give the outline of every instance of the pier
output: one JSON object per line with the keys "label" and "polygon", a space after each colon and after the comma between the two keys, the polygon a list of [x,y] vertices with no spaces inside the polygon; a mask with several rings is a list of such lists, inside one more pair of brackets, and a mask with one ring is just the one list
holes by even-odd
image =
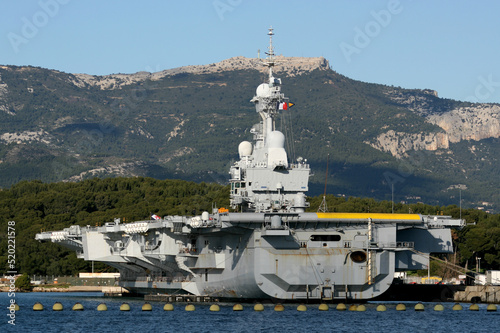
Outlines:
{"label": "pier", "polygon": [[455,292],[454,297],[454,301],[457,302],[483,303],[493,303],[500,304],[500,286],[467,286],[464,291],[459,291]]}
{"label": "pier", "polygon": [[[101,292],[105,294],[105,296],[122,296],[129,291],[119,286],[76,286],[60,287],[56,287],[52,286],[37,286],[33,288],[32,292]],[[8,291],[3,289],[2,289],[2,291]]]}

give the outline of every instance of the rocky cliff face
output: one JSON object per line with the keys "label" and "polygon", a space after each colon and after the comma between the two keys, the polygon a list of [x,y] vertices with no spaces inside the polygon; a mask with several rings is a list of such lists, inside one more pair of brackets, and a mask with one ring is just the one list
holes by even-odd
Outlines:
{"label": "rocky cliff face", "polygon": [[426,133],[413,134],[389,130],[388,132],[380,134],[373,142],[365,142],[377,149],[385,152],[389,152],[394,156],[398,158],[406,157],[409,150],[425,150],[434,151],[438,149],[449,149],[449,139],[447,133],[432,133],[424,134]]}
{"label": "rocky cliff face", "polygon": [[480,140],[488,138],[500,138],[500,106],[493,104],[473,104],[447,100],[438,100],[436,91],[428,90],[402,90],[388,89],[385,93],[393,102],[425,118],[426,121],[442,128],[445,132],[440,132],[413,134],[390,130],[377,136],[373,140],[365,142],[377,149],[386,152],[390,152],[394,157],[401,158],[407,156],[407,152],[411,150],[426,150],[433,151],[439,149],[448,149],[450,143],[455,143],[465,140]]}
{"label": "rocky cliff face", "polygon": [[448,136],[450,142],[458,142],[462,140],[479,140],[489,138],[496,138],[500,137],[500,106],[496,105],[482,104],[477,104],[474,106],[457,108],[442,114],[428,115],[427,121],[437,125],[445,130]]}
{"label": "rocky cliff face", "polygon": [[[164,77],[182,73],[199,74],[203,74],[218,73],[226,71],[245,70],[252,69],[262,71],[267,71],[267,67],[263,64],[263,59],[255,58],[248,58],[241,56],[237,56],[220,62],[206,65],[185,66],[153,73],[145,72],[140,72],[132,74],[116,74],[101,76],[94,76],[86,74],[74,74],[75,79],[72,83],[81,88],[86,84],[99,87],[102,89],[117,89],[125,85],[135,84],[148,79],[154,80],[158,80]],[[312,58],[276,56],[275,59],[276,62],[274,71],[278,73],[282,72],[289,76],[294,76],[309,72],[316,69],[329,69],[329,62],[324,57]]]}

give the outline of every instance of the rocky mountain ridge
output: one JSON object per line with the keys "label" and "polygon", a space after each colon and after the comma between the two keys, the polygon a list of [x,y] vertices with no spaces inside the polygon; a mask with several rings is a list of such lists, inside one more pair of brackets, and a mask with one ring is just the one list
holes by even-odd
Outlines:
{"label": "rocky mountain ridge", "polygon": [[[391,130],[381,134],[372,140],[365,142],[380,151],[387,152],[398,158],[407,155],[408,150],[427,150],[448,149],[450,142],[455,143],[464,140],[477,140],[500,137],[500,106],[488,104],[475,104],[453,108],[457,101],[450,101],[446,103],[435,103],[438,99],[438,92],[429,89],[425,89],[416,94],[414,92],[408,94],[400,90],[388,89],[385,93],[392,101],[425,118],[427,122],[437,125],[443,129],[444,133],[412,133],[398,132]],[[79,87],[87,85],[98,87],[103,90],[115,89],[149,80],[156,81],[165,77],[186,73],[198,75],[240,70],[257,70],[261,72],[268,71],[262,59],[237,56],[213,64],[185,66],[153,73],[141,72],[130,74],[114,74],[102,76],[94,76],[86,74],[74,74],[73,84]],[[313,58],[277,56],[275,69],[276,73],[284,73],[288,76],[300,75],[317,69],[324,70],[329,69],[329,61],[322,57]],[[0,84],[0,99],[5,87]]]}
{"label": "rocky mountain ridge", "polygon": [[[145,71],[132,74],[115,74],[100,76],[96,76],[85,74],[74,74],[76,79],[72,83],[81,88],[86,84],[98,87],[103,90],[110,89],[116,89],[126,85],[134,84],[148,80],[156,81],[168,76],[186,73],[199,75],[204,74],[209,74],[240,70],[257,70],[263,72],[267,71],[264,60],[259,58],[247,58],[243,56],[236,56],[219,62],[206,65],[194,65],[164,70],[159,72],[151,73]],[[280,73],[285,73],[289,76],[300,75],[318,69],[324,70],[329,69],[329,63],[324,57],[312,58],[275,56],[275,72]]]}

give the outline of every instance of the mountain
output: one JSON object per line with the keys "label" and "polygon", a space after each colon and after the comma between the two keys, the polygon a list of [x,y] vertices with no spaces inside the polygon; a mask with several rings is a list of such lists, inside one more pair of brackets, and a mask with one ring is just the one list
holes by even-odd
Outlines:
{"label": "mountain", "polygon": [[[77,181],[94,177],[143,176],[226,183],[230,164],[236,159],[238,142],[251,139],[250,127],[259,119],[250,100],[259,84],[266,79],[267,73],[259,58],[234,57],[215,64],[183,67],[154,73],[116,74],[101,76],[67,73],[35,67],[0,66],[0,186],[7,187],[22,180],[37,179],[47,182],[62,181]],[[408,89],[356,81],[334,72],[325,58],[300,58],[278,57],[274,73],[283,80],[283,93],[295,104],[280,120],[278,127],[287,135],[289,155],[294,159],[300,156],[307,158],[315,173],[311,180],[309,195],[323,193],[326,169],[328,164],[327,192],[335,195],[368,197],[407,202],[423,202],[434,205],[459,204],[461,196],[464,206],[479,207],[491,212],[500,211],[500,144],[500,106],[496,104],[475,104],[439,98],[436,91]]]}

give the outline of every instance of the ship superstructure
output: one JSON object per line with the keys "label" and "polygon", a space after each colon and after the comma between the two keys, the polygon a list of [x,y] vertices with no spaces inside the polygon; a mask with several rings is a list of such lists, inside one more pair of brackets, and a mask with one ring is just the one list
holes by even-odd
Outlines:
{"label": "ship superstructure", "polygon": [[281,91],[281,79],[274,77],[273,29],[269,29],[270,45],[265,64],[269,69],[268,81],[259,85],[252,100],[261,119],[252,129],[253,142],[245,141],[239,145],[239,160],[230,167],[231,203],[232,212],[222,208],[196,216],[166,216],[161,219],[122,223],[117,219],[100,227],[86,227],[72,226],[61,231],[45,232],[35,235],[38,240],[56,242],[76,251],[78,257],[90,261],[101,261],[120,270],[120,285],[139,294],[159,293],[188,294],[234,299],[327,300],[368,299],[378,296],[388,289],[396,271],[423,269],[429,266],[428,253],[453,253],[450,228],[463,226],[465,221],[443,216],[425,216],[417,214],[343,213],[305,213],[310,167],[302,157],[291,163],[285,148],[285,138],[282,132],[276,130],[275,118],[289,101]]}
{"label": "ship superstructure", "polygon": [[256,111],[261,117],[260,123],[254,125],[250,131],[253,135],[254,143],[244,141],[240,143],[238,149],[240,160],[230,167],[231,199],[231,208],[245,212],[303,212],[307,204],[305,193],[308,189],[308,184],[310,169],[303,158],[298,158],[296,163],[290,163],[285,148],[285,137],[283,133],[276,130],[275,120],[281,109],[287,109],[288,100],[281,91],[281,80],[274,77],[273,71],[274,63],[274,50],[272,44],[273,29],[269,29],[270,43],[268,57],[264,63],[269,69],[268,82],[260,84],[256,89],[256,93],[251,102],[255,104]]}

